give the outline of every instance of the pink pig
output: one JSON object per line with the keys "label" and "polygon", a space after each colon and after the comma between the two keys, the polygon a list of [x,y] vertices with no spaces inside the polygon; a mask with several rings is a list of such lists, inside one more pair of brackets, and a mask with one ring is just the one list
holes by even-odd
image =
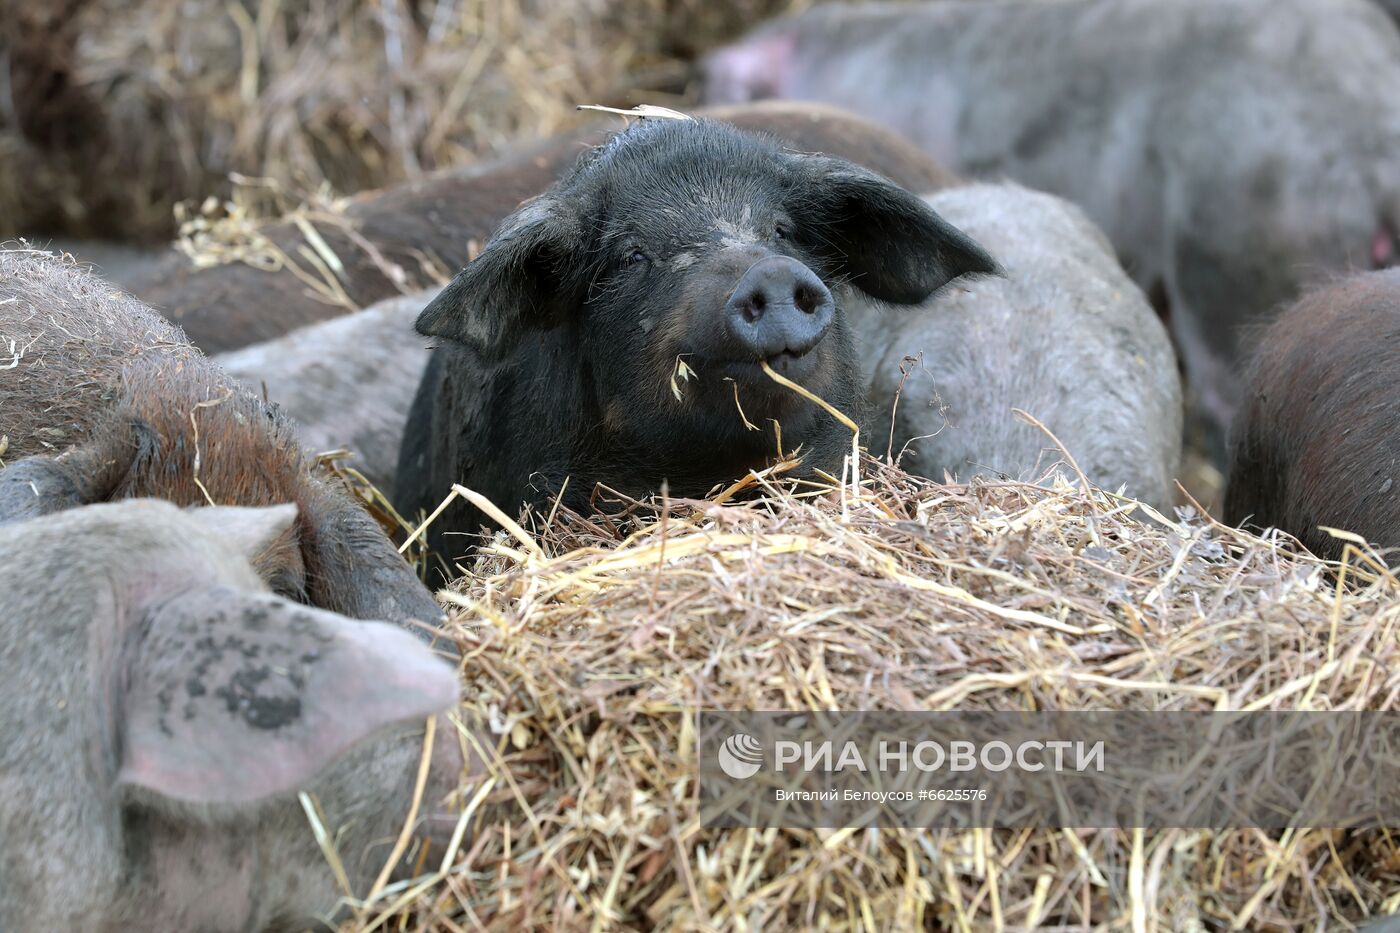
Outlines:
{"label": "pink pig", "polygon": [[[78,508],[0,528],[0,804],[0,930],[296,930],[333,919],[344,893],[316,840],[298,791],[316,801],[355,895],[364,896],[384,865],[408,815],[420,764],[426,717],[454,706],[458,695],[456,672],[413,635],[396,625],[348,618],[273,595],[249,563],[296,521],[296,507],[181,509],[164,501],[137,499]],[[464,767],[459,730],[441,714],[417,831],[432,836],[456,825],[446,805]]]}

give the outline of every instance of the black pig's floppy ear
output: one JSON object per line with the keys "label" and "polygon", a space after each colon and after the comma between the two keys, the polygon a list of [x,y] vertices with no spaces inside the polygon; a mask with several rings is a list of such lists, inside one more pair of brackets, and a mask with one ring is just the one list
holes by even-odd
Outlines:
{"label": "black pig's floppy ear", "polygon": [[868,170],[842,160],[821,156],[796,156],[795,176],[787,208],[795,219],[797,236],[807,250],[822,258],[831,271],[848,278],[854,286],[877,300],[906,305],[920,303],[941,287],[962,276],[999,273],[999,267],[980,245],[942,218],[919,197]]}
{"label": "black pig's floppy ear", "polygon": [[419,315],[415,326],[420,334],[445,338],[472,347],[485,358],[493,361],[509,353],[525,330],[549,330],[564,321],[580,306],[585,290],[582,226],[574,210],[549,193],[524,205],[506,219],[485,247]]}

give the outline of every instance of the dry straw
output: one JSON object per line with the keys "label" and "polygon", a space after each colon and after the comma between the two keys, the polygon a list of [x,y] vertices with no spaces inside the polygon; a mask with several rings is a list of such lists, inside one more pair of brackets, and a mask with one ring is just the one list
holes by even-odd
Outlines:
{"label": "dry straw", "polygon": [[488,775],[463,789],[467,811],[448,864],[410,884],[391,887],[350,929],[960,930],[1319,930],[1398,904],[1400,849],[1387,833],[1331,831],[715,831],[697,825],[693,716],[697,709],[1329,709],[1392,710],[1400,687],[1397,582],[1364,546],[1350,554],[1346,583],[1284,539],[1264,539],[1216,524],[1191,510],[1170,520],[1120,497],[1059,482],[1047,488],[1000,480],[941,486],[867,459],[858,491],[802,484],[793,492],[752,477],[758,501],[640,503],[615,496],[615,515],[582,517],[565,511],[497,537],[445,597],[456,610],[451,627],[464,653],[465,721],[479,724]]}
{"label": "dry straw", "polygon": [[[229,173],[268,179],[285,190],[331,190],[344,194],[415,178],[435,169],[464,164],[520,140],[559,132],[579,120],[574,105],[599,102],[627,107],[644,99],[662,103],[687,91],[688,63],[698,53],[775,13],[807,5],[803,0],[211,0],[63,0],[53,3],[14,3],[15,17],[0,17],[0,62],[8,44],[23,42],[36,58],[66,68],[65,100],[33,100],[8,94],[0,68],[0,238],[37,233],[116,237],[170,237],[174,204],[229,196]],[[83,113],[85,130],[45,144],[20,132],[22,111]],[[275,212],[276,204],[252,205],[257,215]],[[54,82],[40,82],[39,92],[53,92]]]}

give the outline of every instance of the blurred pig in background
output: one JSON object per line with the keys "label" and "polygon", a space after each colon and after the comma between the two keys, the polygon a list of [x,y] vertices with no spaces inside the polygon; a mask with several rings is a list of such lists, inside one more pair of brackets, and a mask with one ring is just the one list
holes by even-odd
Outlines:
{"label": "blurred pig in background", "polygon": [[1013,413],[1019,408],[1044,423],[1091,482],[1166,509],[1172,504],[1181,451],[1182,398],[1178,371],[1168,335],[1141,292],[1119,267],[1108,241],[1078,208],[1056,197],[1012,185],[975,184],[928,196],[929,206],[986,247],[1002,267],[1002,274],[941,291],[919,310],[885,310],[868,302],[852,304],[850,318],[863,364],[871,374],[871,447],[882,454],[888,442],[908,470],[940,480],[945,472],[963,480],[979,474],[1034,481],[1053,468],[1077,484],[1077,476],[1048,435]]}
{"label": "blurred pig in background", "polygon": [[1390,265],[1400,254],[1400,161],[1400,98],[1384,89],[1400,87],[1400,32],[1370,0],[1093,0],[997,0],[973,3],[827,5],[760,27],[749,37],[709,56],[705,96],[717,104],[773,97],[820,101],[847,107],[912,137],[934,158],[971,177],[1008,177],[1074,201],[1106,232],[1134,280],[1164,304],[1189,383],[1190,411],[1216,461],[1223,461],[1225,429],[1241,398],[1240,367],[1247,350],[1246,323],[1258,321],[1320,274]]}

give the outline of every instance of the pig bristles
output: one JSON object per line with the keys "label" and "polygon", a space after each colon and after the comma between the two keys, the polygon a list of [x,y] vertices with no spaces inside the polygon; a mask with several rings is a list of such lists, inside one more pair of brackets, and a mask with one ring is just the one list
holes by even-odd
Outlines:
{"label": "pig bristles", "polygon": [[695,713],[699,709],[926,710],[1388,710],[1400,694],[1400,582],[1366,543],[1350,540],[1343,577],[1281,535],[1262,537],[1226,527],[1188,506],[1171,518],[1118,494],[1082,486],[1071,468],[1042,485],[982,479],[963,484],[933,483],[866,455],[859,498],[836,501],[840,478],[789,480],[778,467],[752,474],[708,500],[637,501],[605,491],[586,516],[559,504],[550,517],[528,517],[441,594],[464,663],[464,721],[483,725],[465,733],[487,774],[459,791],[468,805],[449,859],[406,887],[383,890],[373,919],[348,929],[736,929],[762,916],[764,929],[839,927],[850,917],[887,918],[890,928],[1146,928],[1207,928],[1327,928],[1339,903],[1355,914],[1389,907],[1400,842],[1381,831],[896,831],[848,833],[701,829],[694,777]]}

